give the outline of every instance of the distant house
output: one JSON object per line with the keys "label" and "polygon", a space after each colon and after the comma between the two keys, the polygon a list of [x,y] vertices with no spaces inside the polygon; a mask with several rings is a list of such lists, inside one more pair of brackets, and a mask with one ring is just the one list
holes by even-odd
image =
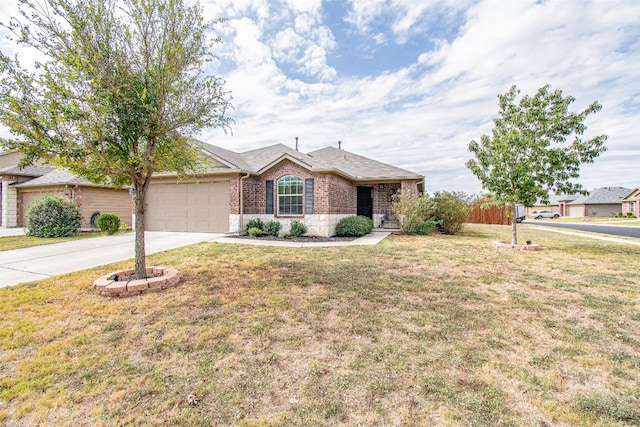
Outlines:
{"label": "distant house", "polygon": [[592,190],[588,196],[582,196],[567,204],[568,210],[568,216],[573,217],[612,217],[618,213],[622,212],[622,202],[625,198],[632,190],[628,188],[620,187],[602,187]]}
{"label": "distant house", "polygon": [[76,202],[80,210],[82,218],[81,227],[86,228],[95,227],[95,219],[100,213],[109,212],[118,215],[122,222],[132,225],[132,206],[131,197],[126,189],[116,189],[106,186],[97,185],[74,175],[65,169],[42,165],[35,165],[21,168],[17,166],[23,155],[17,152],[0,153],[0,176],[1,180],[0,193],[1,198],[0,211],[0,224],[2,228],[25,227],[28,208],[31,203],[47,194],[54,194],[63,195]]}
{"label": "distant house", "polygon": [[626,195],[622,201],[622,213],[626,215],[626,214],[630,213],[634,215],[640,219],[640,187],[636,187],[636,188],[632,190]]}
{"label": "distant house", "polygon": [[527,209],[526,213],[528,216],[532,214],[533,211],[544,210],[549,210],[557,213],[561,216],[568,216],[568,209],[567,204],[575,200],[580,196],[576,195],[569,195],[559,194],[561,195],[553,194],[555,195],[550,195],[548,204],[543,204],[541,200],[538,200],[534,206]]}
{"label": "distant house", "polygon": [[179,181],[175,175],[163,173],[155,175],[148,189],[146,201],[145,224],[147,230],[164,231],[239,232],[251,219],[274,220],[281,222],[284,231],[288,230],[292,221],[297,220],[305,224],[310,235],[327,236],[335,234],[335,226],[342,217],[361,214],[372,219],[376,227],[381,226],[384,218],[391,213],[392,196],[402,189],[417,194],[423,190],[424,177],[416,173],[333,147],[328,147],[308,153],[303,153],[282,144],[278,144],[242,153],[234,152],[208,144],[199,143],[203,155],[208,163],[208,171]]}

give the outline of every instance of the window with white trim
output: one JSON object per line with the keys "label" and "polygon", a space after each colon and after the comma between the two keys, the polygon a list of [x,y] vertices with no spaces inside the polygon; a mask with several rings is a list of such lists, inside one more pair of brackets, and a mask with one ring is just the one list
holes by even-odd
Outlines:
{"label": "window with white trim", "polygon": [[281,178],[277,181],[277,193],[278,215],[297,216],[303,216],[303,200],[304,184],[301,178],[289,175]]}

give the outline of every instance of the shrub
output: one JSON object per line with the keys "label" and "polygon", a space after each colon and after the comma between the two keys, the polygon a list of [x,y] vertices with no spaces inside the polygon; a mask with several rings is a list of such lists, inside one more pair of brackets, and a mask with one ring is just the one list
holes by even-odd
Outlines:
{"label": "shrub", "polygon": [[248,229],[248,231],[249,235],[253,237],[257,237],[261,235],[263,232],[260,228],[254,227],[252,227]]}
{"label": "shrub", "polygon": [[306,234],[307,232],[307,226],[298,220],[293,220],[291,223],[289,234],[294,237],[300,237]]}
{"label": "shrub", "polygon": [[273,220],[268,222],[264,225],[263,231],[272,236],[278,236],[279,232],[281,228],[281,223],[277,221]]}
{"label": "shrub", "polygon": [[78,234],[81,223],[81,215],[76,203],[62,196],[55,196],[47,195],[31,204],[27,213],[27,234],[31,236],[50,238],[55,237],[66,237]]}
{"label": "shrub", "polygon": [[248,222],[247,225],[247,230],[251,229],[252,228],[256,228],[260,230],[264,230],[264,222],[259,218],[255,219],[253,219]]}
{"label": "shrub", "polygon": [[409,191],[403,191],[395,194],[392,198],[392,211],[399,221],[402,233],[413,233],[417,225],[421,224],[428,217],[429,203],[430,201],[427,194],[420,196]]}
{"label": "shrub", "polygon": [[336,232],[338,236],[343,236],[360,237],[365,235],[371,232],[373,228],[373,221],[369,218],[362,216],[349,216],[351,217],[346,217],[340,220],[336,226]]}
{"label": "shrub", "polygon": [[285,239],[291,236],[290,235],[288,232],[283,232],[281,233],[280,233],[278,237],[281,238]]}
{"label": "shrub", "polygon": [[456,234],[461,230],[469,215],[470,206],[468,200],[468,196],[461,192],[448,192],[436,192],[432,199],[433,214],[432,219],[438,220],[438,226],[443,233],[447,234]]}
{"label": "shrub", "polygon": [[113,235],[117,231],[120,229],[120,218],[116,215],[112,213],[104,213],[99,215],[96,222],[99,229],[105,233],[109,235]]}
{"label": "shrub", "polygon": [[437,223],[434,219],[429,219],[420,224],[415,227],[415,233],[419,235],[431,235],[435,228],[436,228]]}
{"label": "shrub", "polygon": [[631,212],[627,212],[626,217],[629,218],[637,218],[636,215]]}

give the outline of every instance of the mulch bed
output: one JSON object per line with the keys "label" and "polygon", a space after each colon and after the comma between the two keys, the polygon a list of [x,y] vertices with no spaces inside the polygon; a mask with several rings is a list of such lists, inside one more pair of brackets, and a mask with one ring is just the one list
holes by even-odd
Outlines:
{"label": "mulch bed", "polygon": [[358,238],[354,237],[341,237],[337,236],[331,237],[307,236],[295,237],[291,236],[284,238],[268,235],[263,235],[258,237],[254,237],[249,235],[233,235],[228,237],[230,237],[242,239],[276,241],[308,243],[317,242],[331,242],[352,241]]}

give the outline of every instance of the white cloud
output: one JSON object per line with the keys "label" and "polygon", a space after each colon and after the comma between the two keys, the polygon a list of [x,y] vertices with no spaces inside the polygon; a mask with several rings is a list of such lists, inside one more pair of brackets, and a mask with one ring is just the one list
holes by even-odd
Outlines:
{"label": "white cloud", "polygon": [[[597,98],[605,109],[588,120],[588,135],[607,133],[609,150],[593,165],[584,166],[582,183],[588,188],[604,185],[638,186],[637,160],[640,156],[636,124],[640,122],[640,88],[637,83],[637,71],[640,67],[640,3],[632,0],[610,1],[548,0],[450,2],[403,0],[351,0],[346,7],[348,14],[329,22],[321,1],[218,0],[203,3],[207,18],[226,17],[230,20],[216,28],[224,40],[217,48],[221,72],[233,94],[235,124],[233,137],[213,128],[201,133],[202,140],[233,150],[243,151],[278,142],[293,145],[294,138],[299,136],[301,150],[309,151],[342,141],[344,149],[425,174],[429,192],[441,189],[480,192],[480,185],[463,164],[470,158],[467,148],[469,141],[489,132],[498,109],[497,96],[515,83],[527,95],[547,83],[575,97],[574,110],[582,109]],[[348,56],[332,31],[346,22],[354,32],[371,40],[371,46],[420,41],[412,59],[392,72],[377,74],[364,69],[360,77],[347,77],[329,62],[332,54]]]}

